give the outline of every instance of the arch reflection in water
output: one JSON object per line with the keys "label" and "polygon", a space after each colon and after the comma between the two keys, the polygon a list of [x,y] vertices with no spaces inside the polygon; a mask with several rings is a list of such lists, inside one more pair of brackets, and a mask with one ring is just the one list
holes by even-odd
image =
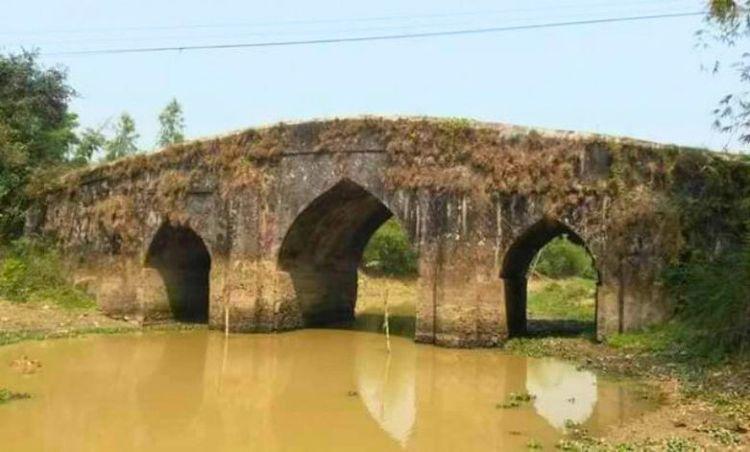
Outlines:
{"label": "arch reflection in water", "polygon": [[370,335],[369,341],[357,341],[355,360],[355,373],[359,395],[368,412],[378,423],[385,432],[402,446],[406,446],[413,429],[416,417],[416,349],[412,346],[402,346],[401,341],[396,341],[396,346],[392,348],[392,353],[386,353],[382,336]]}
{"label": "arch reflection in water", "polygon": [[588,371],[579,371],[571,364],[551,359],[527,360],[527,372],[526,387],[528,392],[536,396],[533,404],[536,412],[546,420],[555,428],[563,431],[567,420],[581,425],[590,419],[597,400],[597,376]]}

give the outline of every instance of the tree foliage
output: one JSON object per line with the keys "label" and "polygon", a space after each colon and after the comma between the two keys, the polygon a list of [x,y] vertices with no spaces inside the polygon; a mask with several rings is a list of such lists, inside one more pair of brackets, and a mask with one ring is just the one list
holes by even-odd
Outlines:
{"label": "tree foliage", "polygon": [[551,241],[539,252],[537,261],[534,270],[539,273],[547,277],[556,279],[563,278],[578,277],[590,279],[596,279],[596,274],[591,257],[584,247],[573,243],[565,237],[557,237]]}
{"label": "tree foliage", "polygon": [[[715,33],[713,37],[722,43],[732,46],[739,45],[747,47],[750,37],[750,0],[708,0],[708,21]],[[744,90],[740,92],[728,94],[720,100],[718,107],[714,110],[715,118],[715,127],[725,133],[736,134],[742,143],[750,144],[750,90]],[[743,52],[739,60],[734,62],[731,66],[737,73],[739,80],[744,84],[750,84],[750,52]]]}
{"label": "tree foliage", "polygon": [[748,8],[750,7],[750,2],[739,0],[709,0],[708,4],[710,17],[719,22],[722,26],[729,25],[737,25],[743,20],[747,21]]}
{"label": "tree foliage", "polygon": [[76,165],[85,165],[92,161],[94,157],[97,153],[102,151],[107,143],[107,139],[100,128],[86,128],[78,135],[75,146],[71,149],[70,158],[70,162]]}
{"label": "tree foliage", "polygon": [[716,359],[732,354],[750,351],[750,233],[745,240],[744,246],[724,249],[718,256],[695,255],[681,265],[669,269],[665,279],[670,292],[679,302],[678,318],[681,322],[678,331],[681,340],[695,348],[695,353]]}
{"label": "tree foliage", "polygon": [[24,214],[28,201],[24,191],[30,174],[36,169],[64,162],[70,146],[77,141],[74,132],[77,117],[68,110],[68,105],[75,92],[67,83],[65,70],[58,68],[45,68],[39,64],[35,53],[25,52],[17,55],[0,55],[0,239],[16,236],[22,232]]}
{"label": "tree foliage", "polygon": [[114,136],[104,144],[105,156],[105,161],[111,161],[123,157],[134,154],[138,152],[137,142],[139,135],[136,131],[134,119],[128,113],[123,112],[119,118],[115,128]]}
{"label": "tree foliage", "polygon": [[386,275],[406,277],[417,275],[417,254],[413,250],[405,233],[398,222],[394,219],[390,219],[375,232],[366,246],[363,257],[363,265],[365,270]]}
{"label": "tree foliage", "polygon": [[184,141],[184,118],[181,105],[173,98],[159,115],[160,130],[157,145],[163,147]]}

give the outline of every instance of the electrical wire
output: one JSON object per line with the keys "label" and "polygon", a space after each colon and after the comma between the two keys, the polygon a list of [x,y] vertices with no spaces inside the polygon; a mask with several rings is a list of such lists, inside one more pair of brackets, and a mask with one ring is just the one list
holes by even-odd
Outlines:
{"label": "electrical wire", "polygon": [[268,41],[256,42],[173,46],[153,47],[137,47],[65,51],[42,53],[43,56],[80,56],[103,55],[149,53],[156,53],[173,51],[180,52],[198,50],[219,50],[253,48],[282,47],[347,43],[421,39],[437,37],[462,36],[518,31],[617,23],[703,16],[706,12],[695,11],[688,12],[616,17],[593,19],[509,26],[409,33],[345,37],[338,37],[301,40]]}
{"label": "electrical wire", "polygon": [[[480,28],[493,22],[483,24],[472,21],[457,21],[434,23],[415,21],[409,24],[383,24],[376,26],[337,28],[321,30],[308,30],[304,29],[275,31],[245,30],[228,34],[204,34],[196,33],[175,35],[129,36],[120,36],[90,37],[71,39],[56,39],[52,41],[30,43],[34,47],[41,47],[49,45],[69,47],[76,44],[93,42],[102,43],[128,42],[124,45],[136,46],[135,42],[155,42],[166,41],[163,45],[153,44],[151,46],[167,46],[171,43],[186,46],[197,41],[216,40],[223,41],[250,38],[264,37],[268,40],[288,40],[287,36],[294,36],[296,40],[313,39],[317,36],[325,36],[331,38],[350,35],[373,34],[418,33],[444,29]],[[508,17],[509,22],[506,26],[525,24],[537,22],[545,22],[544,18],[530,17]],[[582,20],[580,14],[574,15],[566,14],[545,21],[565,21]],[[662,14],[666,11],[644,11],[629,15],[641,15]],[[30,44],[15,44],[15,47],[24,47]]]}
{"label": "electrical wire", "polygon": [[0,35],[26,35],[103,33],[139,31],[192,30],[201,29],[244,28],[258,28],[291,25],[320,25],[345,23],[381,22],[385,21],[437,19],[478,16],[485,17],[491,15],[520,13],[519,12],[551,11],[568,9],[583,8],[587,9],[605,7],[625,7],[641,5],[664,7],[674,3],[683,4],[687,2],[696,4],[687,0],[664,0],[660,1],[648,0],[636,0],[622,1],[615,3],[611,1],[591,3],[572,3],[522,8],[512,8],[493,10],[413,15],[392,15],[376,16],[342,19],[335,18],[323,19],[308,19],[247,23],[230,23],[178,25],[116,27],[103,27],[83,29],[35,30],[0,30]]}

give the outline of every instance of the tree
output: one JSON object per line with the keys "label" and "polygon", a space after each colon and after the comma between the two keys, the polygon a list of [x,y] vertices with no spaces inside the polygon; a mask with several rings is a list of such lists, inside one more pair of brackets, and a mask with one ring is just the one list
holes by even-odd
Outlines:
{"label": "tree", "polygon": [[25,211],[28,205],[25,187],[31,173],[39,168],[63,163],[71,145],[75,142],[74,130],[78,118],[68,110],[68,105],[75,92],[68,84],[65,70],[57,67],[49,68],[42,67],[37,61],[37,53],[24,52],[20,54],[0,55],[0,239],[5,240],[19,235],[22,231]]}
{"label": "tree", "polygon": [[407,236],[399,223],[394,219],[390,219],[377,230],[370,239],[364,251],[362,260],[365,270],[392,276],[410,277],[416,275],[418,271],[418,257],[416,252],[412,249]]}
{"label": "tree", "polygon": [[118,122],[115,127],[114,137],[105,143],[104,147],[105,153],[105,161],[111,161],[123,157],[134,154],[138,152],[138,148],[136,143],[139,136],[136,132],[134,119],[128,113],[123,112],[119,118]]}
{"label": "tree", "polygon": [[85,165],[92,161],[93,158],[96,153],[103,150],[107,142],[106,138],[103,134],[100,128],[96,129],[90,128],[85,128],[77,138],[75,145],[72,148],[69,158],[70,162],[75,165]]}
{"label": "tree", "polygon": [[529,268],[530,271],[534,270],[540,274],[550,278],[561,278],[578,277],[592,279],[596,279],[596,273],[591,256],[583,246],[574,243],[566,236],[562,236],[554,239],[542,248],[537,255],[535,268]]}
{"label": "tree", "polygon": [[159,115],[160,130],[158,140],[158,146],[163,147],[178,143],[184,141],[184,120],[182,108],[176,99],[173,98]]}
{"label": "tree", "polygon": [[[709,13],[708,21],[715,32],[713,37],[726,45],[733,46],[740,42],[750,41],[750,0],[708,0]],[[741,92],[729,94],[722,98],[718,107],[714,112],[716,120],[714,124],[716,128],[726,133],[737,134],[741,143],[750,144],[750,89]],[[736,70],[741,83],[750,84],[750,53],[744,52],[738,61],[731,65]],[[718,63],[714,68],[718,70]]]}

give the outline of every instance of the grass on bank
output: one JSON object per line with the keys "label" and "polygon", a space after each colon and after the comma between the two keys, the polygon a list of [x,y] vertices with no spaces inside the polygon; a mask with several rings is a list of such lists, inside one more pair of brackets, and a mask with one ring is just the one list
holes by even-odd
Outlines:
{"label": "grass on bank", "polygon": [[585,248],[572,242],[564,235],[552,240],[540,250],[529,268],[527,288],[528,292],[527,301],[528,333],[534,335],[547,334],[567,335],[593,331],[596,317],[596,271],[591,257]]}
{"label": "grass on bank", "polygon": [[50,244],[23,238],[0,247],[0,298],[16,303],[39,303],[50,304],[69,309],[93,309],[96,305],[94,299],[83,290],[74,286],[71,281],[71,276],[58,251]]}
{"label": "grass on bank", "polygon": [[595,317],[595,300],[596,284],[594,280],[575,276],[563,279],[532,278],[528,285],[528,317],[534,319],[557,320],[561,319],[582,322],[593,322]]}
{"label": "grass on bank", "polygon": [[64,339],[75,338],[90,335],[103,335],[133,333],[158,332],[183,331],[202,330],[208,328],[204,325],[198,324],[174,323],[152,325],[144,326],[129,324],[118,326],[73,328],[62,331],[43,331],[39,330],[31,331],[0,331],[0,346],[10,345],[21,342],[28,341],[36,341],[52,339]]}
{"label": "grass on bank", "polygon": [[94,327],[88,328],[69,330],[62,332],[36,331],[0,331],[0,346],[9,345],[25,341],[33,341],[51,339],[77,337],[90,334],[114,334],[132,331],[134,328],[122,327]]}
{"label": "grass on bank", "polygon": [[384,305],[386,297],[388,301],[389,323],[390,334],[409,338],[413,338],[415,333],[416,307],[418,294],[417,287],[417,280],[413,278],[397,278],[379,275],[373,275],[360,271],[358,277],[358,284],[357,299],[355,307],[355,321],[354,328],[361,331],[382,332],[384,323]]}

